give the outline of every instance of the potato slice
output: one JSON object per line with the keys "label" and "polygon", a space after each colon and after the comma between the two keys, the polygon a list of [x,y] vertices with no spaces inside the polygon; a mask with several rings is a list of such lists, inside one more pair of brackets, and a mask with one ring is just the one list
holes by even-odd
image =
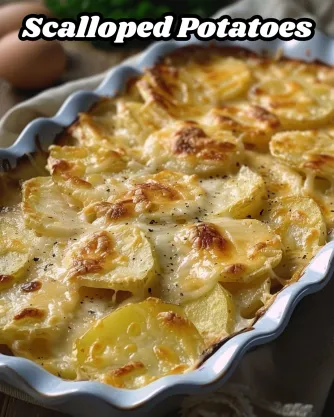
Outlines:
{"label": "potato slice", "polygon": [[262,177],[254,172],[246,166],[242,166],[239,172],[235,175],[224,178],[218,178],[203,180],[202,185],[207,194],[206,216],[230,216],[234,218],[244,218],[248,216],[255,217],[259,213],[266,198],[266,191]]}
{"label": "potato slice", "polygon": [[281,263],[276,270],[277,274],[284,279],[297,279],[306,265],[315,254],[326,241],[326,227],[320,209],[313,199],[301,196],[290,196],[268,201],[268,207],[263,215],[263,220],[267,222],[276,234],[280,235],[284,250],[284,254]]}
{"label": "potato slice", "polygon": [[150,134],[162,128],[175,121],[171,114],[162,106],[159,100],[157,100],[149,85],[145,81],[139,80],[136,85],[140,87],[144,102],[127,102],[124,100],[119,100],[117,108],[118,110],[117,115],[115,118],[115,125],[116,133],[120,135],[126,135],[128,141],[130,138],[130,144],[142,145]]}
{"label": "potato slice", "polygon": [[142,302],[124,306],[102,319],[97,321],[84,335],[77,340],[74,347],[77,360],[80,371],[87,374],[91,378],[119,387],[131,389],[140,387],[166,375],[183,373],[193,368],[204,348],[204,344],[194,325],[185,318],[182,308],[174,305],[164,303],[157,299],[150,298]]}
{"label": "potato slice", "polygon": [[49,149],[48,167],[51,174],[65,175],[73,177],[81,178],[85,175],[107,172],[114,173],[124,170],[127,166],[129,160],[124,149],[118,148],[114,150],[108,148],[104,148],[100,146],[90,146],[92,147],[83,146],[79,147],[75,146],[62,146],[52,145]]}
{"label": "potato slice", "polygon": [[224,131],[208,126],[201,126],[194,122],[178,122],[151,135],[145,143],[143,151],[144,157],[147,161],[147,166],[154,169],[165,169],[179,171],[188,174],[195,174],[207,176],[217,174],[228,174],[236,171],[243,158],[243,146],[230,131]]}
{"label": "potato slice", "polygon": [[12,212],[0,211],[0,290],[10,287],[24,276],[29,266],[29,263],[31,259],[31,248],[33,237],[29,231],[24,229],[21,213],[18,209],[14,209]]}
{"label": "potato slice", "polygon": [[129,143],[130,146],[137,145],[142,145],[149,135],[154,131],[164,126],[169,117],[164,114],[163,117],[149,105],[147,105],[142,102],[138,102],[121,99],[117,100],[116,108],[117,110],[114,119],[114,124],[115,134],[120,137],[124,136]]}
{"label": "potato slice", "polygon": [[[333,183],[327,179],[321,178],[315,178],[312,182],[314,183],[309,187],[305,187],[303,191],[305,195],[310,197],[316,202],[320,209],[328,229],[334,229],[334,190]],[[330,232],[330,230],[327,231]]]}
{"label": "potato slice", "polygon": [[69,236],[84,230],[84,225],[82,225],[78,217],[77,211],[70,207],[70,201],[66,201],[59,189],[52,179],[47,177],[36,177],[23,183],[22,192],[22,209],[26,227],[33,229],[36,233],[47,236]]}
{"label": "potato slice", "polygon": [[279,263],[282,255],[281,244],[278,236],[274,234],[268,226],[258,220],[238,220],[226,218],[218,219],[209,223],[200,223],[183,227],[175,235],[173,239],[179,264],[175,265],[172,270],[166,277],[163,283],[166,287],[162,294],[166,300],[177,304],[196,299],[206,294],[213,289],[217,282],[249,282],[269,271]]}
{"label": "potato slice", "polygon": [[111,119],[96,116],[92,113],[80,113],[79,116],[78,121],[69,128],[69,132],[72,137],[77,141],[79,145],[90,146],[101,145],[106,147],[110,144],[118,143],[117,140],[113,136],[113,124],[108,125]]}
{"label": "potato slice", "polygon": [[[96,145],[106,147],[122,147],[126,146],[131,148],[142,144],[150,134],[156,130],[161,128],[174,119],[165,110],[153,100],[145,102],[138,97],[138,102],[135,97],[120,97],[118,98],[104,98],[88,113],[81,113],[78,121],[70,130],[71,135],[76,138],[80,145],[92,146]],[[142,85],[143,91],[146,91],[145,85]],[[141,80],[137,85],[141,85]],[[149,90],[146,94],[150,94]]]}
{"label": "potato slice", "polygon": [[200,187],[199,182],[196,176],[184,175],[180,173],[171,171],[162,171],[156,174],[140,176],[135,177],[127,182],[125,191],[114,198],[109,198],[109,202],[100,202],[92,204],[87,207],[83,211],[87,221],[91,223],[99,219],[103,223],[114,223],[121,221],[132,219],[141,221],[178,222],[184,221],[199,214],[203,202],[205,198],[205,191]]}
{"label": "potato slice", "polygon": [[243,94],[249,86],[251,79],[251,73],[244,61],[233,57],[219,56],[207,60],[201,64],[190,64],[187,69],[180,72],[180,76],[187,85],[190,93],[189,98],[190,102],[194,102],[198,104],[213,104],[222,103],[223,101],[233,99]]}
{"label": "potato slice", "polygon": [[263,216],[263,221],[268,221],[270,226],[281,238],[284,247],[291,250],[300,249],[308,251],[318,248],[325,243],[326,237],[326,228],[319,208],[312,198],[300,196],[287,196],[268,201],[268,207]]}
{"label": "potato slice", "polygon": [[231,294],[219,284],[216,284],[213,290],[200,298],[189,302],[182,305],[187,317],[196,327],[200,333],[208,347],[220,341],[231,333],[235,324],[236,314],[234,303]]}
{"label": "potato slice", "polygon": [[255,316],[258,310],[268,303],[272,297],[272,294],[270,293],[271,287],[271,278],[266,275],[258,278],[253,282],[249,283],[224,283],[224,287],[231,291],[232,297],[236,307],[235,307],[238,312],[242,318],[247,319],[253,319]]}
{"label": "potato slice", "polygon": [[332,181],[334,174],[334,138],[329,134],[324,131],[311,130],[302,132],[292,131],[279,133],[274,135],[270,143],[270,150],[273,155],[288,164],[302,172],[314,176],[318,176],[326,178]]}
{"label": "potato slice", "polygon": [[69,320],[64,321],[64,325],[61,337],[51,344],[44,339],[38,338],[21,340],[15,343],[13,354],[25,357],[36,362],[49,372],[62,378],[71,380],[80,378],[80,374],[77,374],[76,363],[73,353],[73,343],[89,329],[97,320],[109,314],[117,308],[124,299],[126,294],[122,291],[115,293],[113,290],[83,287],[76,289],[79,299],[76,298],[76,306]]}
{"label": "potato slice", "polygon": [[121,186],[121,182],[112,176],[130,167],[134,167],[139,168],[135,161],[131,160],[122,148],[115,149],[105,148],[96,145],[91,147],[53,146],[50,147],[50,156],[48,160],[48,167],[53,179],[61,190],[63,194],[70,196],[75,202],[78,207],[84,207],[93,202],[100,201],[105,201],[118,191]]}
{"label": "potato slice", "polygon": [[310,194],[310,195],[320,208],[322,214],[326,224],[328,231],[329,232],[333,233],[334,223],[334,191],[332,190],[323,194],[316,192]]}
{"label": "potato slice", "polygon": [[277,116],[262,107],[245,103],[239,103],[241,104],[224,105],[211,109],[200,121],[205,125],[213,125],[218,126],[222,130],[229,130],[240,135],[245,145],[246,149],[256,149],[264,151],[268,149],[268,145],[271,137],[280,127],[280,122]]}
{"label": "potato slice", "polygon": [[232,57],[209,57],[207,54],[204,60],[200,63],[191,62],[187,61],[180,72],[173,66],[164,64],[156,65],[153,69],[147,70],[143,76],[136,84],[139,92],[146,103],[161,109],[161,112],[165,114],[165,120],[172,118],[182,119],[193,118],[202,114],[213,105],[219,105],[225,100],[232,99],[241,95],[245,92],[251,80],[251,74],[244,62]]}
{"label": "potato slice", "polygon": [[116,291],[120,290],[129,291],[133,293],[141,293],[154,276],[154,271],[155,261],[150,244],[141,229],[135,226],[119,225],[121,226],[111,226],[103,230],[85,235],[69,248],[69,253],[65,256],[64,265],[67,270],[68,278],[72,281],[77,282],[82,286],[98,288],[108,288]]}
{"label": "potato slice", "polygon": [[268,198],[280,197],[281,196],[301,194],[303,183],[301,175],[299,174],[288,166],[281,163],[275,158],[270,155],[247,151],[245,163],[255,172],[261,176],[264,182]]}
{"label": "potato slice", "polygon": [[255,85],[249,92],[249,96],[252,101],[277,115],[282,125],[286,129],[305,129],[316,128],[324,125],[330,121],[334,115],[334,89],[328,85],[317,82],[308,82],[297,78],[285,79],[272,78],[261,82]]}
{"label": "potato slice", "polygon": [[0,339],[16,350],[23,350],[25,345],[27,350],[26,354],[29,353],[29,343],[36,339],[43,340],[50,350],[51,348],[51,342],[57,339],[67,327],[67,324],[78,302],[78,288],[74,285],[68,285],[60,281],[45,276],[21,285],[17,285],[10,289],[3,291],[0,303]]}
{"label": "potato slice", "polygon": [[112,98],[102,98],[88,113],[79,113],[78,121],[69,128],[70,135],[77,141],[79,145],[87,146],[120,147],[128,145],[133,145],[128,138],[127,131],[124,135],[117,134],[115,126],[115,117],[117,114],[117,105],[118,99]]}
{"label": "potato slice", "polygon": [[281,60],[264,60],[260,57],[252,58],[246,60],[251,69],[254,77],[259,81],[275,79],[296,79],[311,83],[322,82],[334,86],[334,72],[333,68],[319,62],[306,62],[295,60],[279,59]]}

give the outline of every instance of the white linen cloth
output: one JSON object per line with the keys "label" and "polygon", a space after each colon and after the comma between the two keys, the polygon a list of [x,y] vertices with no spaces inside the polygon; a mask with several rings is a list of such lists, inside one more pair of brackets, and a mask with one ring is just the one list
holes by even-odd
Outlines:
{"label": "white linen cloth", "polygon": [[[286,330],[278,339],[247,354],[230,380],[219,391],[212,394],[184,400],[182,412],[184,417],[265,417],[274,416],[297,417],[316,417],[320,416],[334,376],[334,310],[333,306],[334,284],[333,279],[324,290],[303,300],[296,309]],[[248,18],[257,14],[265,18],[272,17],[280,19],[286,17],[311,17],[317,22],[317,28],[334,37],[334,0],[242,0],[218,12],[215,17],[225,14],[234,17]],[[103,80],[105,73],[76,81],[46,91],[23,103],[16,106],[7,113],[0,122],[0,147],[6,147],[13,143],[28,122],[37,117],[54,115],[66,98],[73,92],[80,89],[93,89]],[[21,399],[30,400],[26,395],[0,383],[0,390]],[[135,56],[125,61],[131,65],[139,56]]]}

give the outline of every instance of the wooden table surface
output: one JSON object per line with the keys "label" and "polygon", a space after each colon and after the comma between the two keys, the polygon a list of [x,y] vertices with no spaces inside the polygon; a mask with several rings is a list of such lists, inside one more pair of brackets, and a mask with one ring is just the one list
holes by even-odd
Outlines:
{"label": "wooden table surface", "polygon": [[[96,49],[90,43],[82,42],[63,42],[68,56],[68,62],[67,69],[59,83],[61,83],[99,73],[115,65],[129,56],[139,52],[139,48],[121,48],[117,47],[106,50]],[[26,416],[33,417],[64,417],[65,415],[61,413],[49,410],[21,401],[0,393],[0,417],[22,417]],[[18,103],[31,97],[37,93],[33,91],[24,92],[13,89],[6,81],[0,79],[0,118],[11,108]]]}

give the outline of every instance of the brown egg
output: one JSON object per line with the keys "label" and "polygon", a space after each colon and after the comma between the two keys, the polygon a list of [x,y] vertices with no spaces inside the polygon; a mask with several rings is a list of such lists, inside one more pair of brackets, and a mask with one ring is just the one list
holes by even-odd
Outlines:
{"label": "brown egg", "polygon": [[51,12],[42,4],[38,2],[22,2],[20,3],[13,3],[0,7],[0,37],[1,37],[12,31],[20,29],[22,25],[22,21],[25,16],[31,14],[44,14],[47,16],[51,16]]}
{"label": "brown egg", "polygon": [[60,43],[56,41],[36,40],[38,41],[20,41],[18,38],[18,32],[14,31],[0,39],[0,78],[4,78],[15,87],[23,89],[38,89],[48,87],[57,81],[64,71],[66,64],[66,55]]}

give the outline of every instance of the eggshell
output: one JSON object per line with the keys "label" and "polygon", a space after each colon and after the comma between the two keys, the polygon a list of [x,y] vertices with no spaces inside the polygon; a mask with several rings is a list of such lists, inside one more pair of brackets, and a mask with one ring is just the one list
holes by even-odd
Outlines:
{"label": "eggshell", "polygon": [[42,4],[38,2],[22,2],[20,3],[13,3],[0,7],[0,37],[1,37],[12,31],[20,29],[22,25],[22,21],[25,16],[31,14],[44,14],[49,17],[51,16],[51,12]]}
{"label": "eggshell", "polygon": [[38,89],[48,87],[58,80],[62,74],[66,66],[66,55],[60,43],[56,41],[36,40],[38,41],[20,41],[18,38],[18,32],[15,31],[0,39],[0,78],[4,78],[15,87],[23,89]]}

